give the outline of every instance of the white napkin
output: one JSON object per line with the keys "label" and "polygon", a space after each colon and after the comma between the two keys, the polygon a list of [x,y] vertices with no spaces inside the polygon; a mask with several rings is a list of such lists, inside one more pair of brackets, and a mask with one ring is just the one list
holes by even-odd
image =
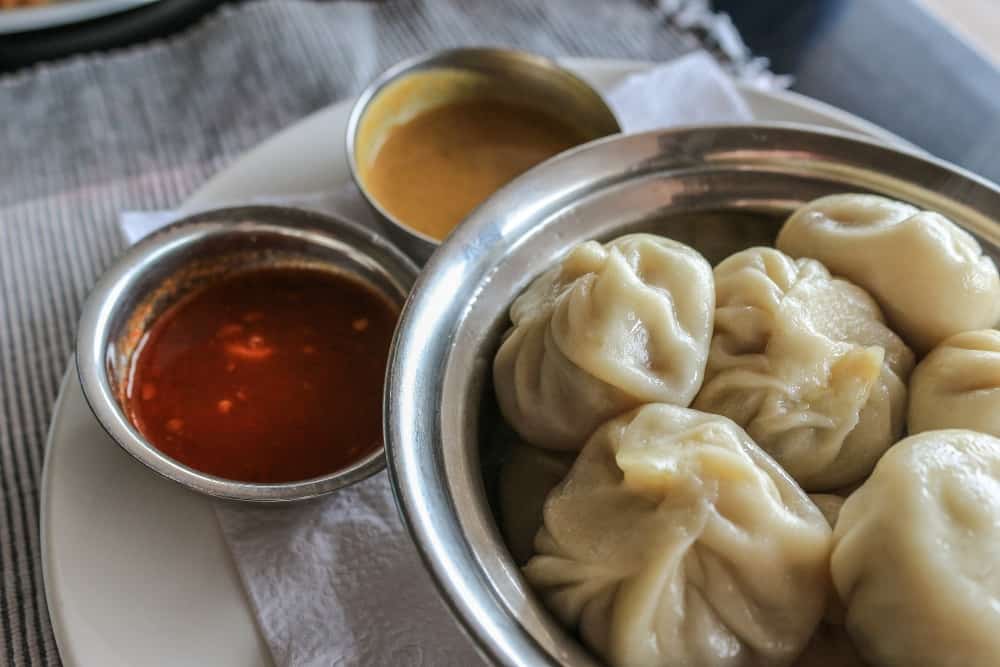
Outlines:
{"label": "white napkin", "polygon": [[[278,667],[349,665],[400,665],[471,666],[484,663],[438,596],[397,514],[385,472],[315,502],[283,508],[250,508],[227,504],[217,504],[217,515],[256,614],[257,621]],[[628,132],[681,124],[748,121],[753,117],[736,87],[707,53],[697,52],[628,78],[605,95]],[[277,203],[309,208],[376,225],[354,185],[345,184],[339,191],[287,198],[257,198],[244,203]],[[181,216],[179,211],[123,212],[120,225],[130,243]]]}
{"label": "white napkin", "polygon": [[753,118],[749,107],[730,77],[723,72],[711,55],[703,51],[697,51],[657,67],[630,76],[605,95],[627,133],[647,131],[651,129],[682,125],[747,122]]}

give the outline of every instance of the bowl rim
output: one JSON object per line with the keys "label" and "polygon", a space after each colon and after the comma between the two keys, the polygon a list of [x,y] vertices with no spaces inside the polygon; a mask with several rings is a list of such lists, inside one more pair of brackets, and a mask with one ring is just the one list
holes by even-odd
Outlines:
{"label": "bowl rim", "polygon": [[345,148],[351,179],[369,205],[385,220],[395,228],[414,238],[418,242],[432,248],[440,247],[442,241],[401,222],[384,208],[377,198],[370,193],[361,177],[356,157],[358,131],[370,105],[385,88],[399,79],[422,70],[435,68],[478,69],[465,60],[483,58],[518,62],[563,78],[590,92],[617,127],[617,133],[622,131],[621,121],[602,94],[593,86],[578,75],[550,58],[520,49],[496,47],[458,47],[425,52],[400,61],[382,72],[362,91],[352,106],[347,123]]}
{"label": "bowl rim", "polygon": [[[527,233],[517,225],[525,216],[540,219],[544,210],[551,211],[580,193],[572,181],[584,177],[582,166],[598,164],[606,177],[614,166],[627,178],[649,174],[672,165],[680,173],[696,171],[712,161],[719,165],[743,165],[748,170],[767,170],[769,165],[758,153],[770,148],[776,165],[815,166],[812,175],[843,179],[858,188],[909,189],[931,208],[937,203],[967,213],[965,227],[1000,243],[1000,187],[983,178],[942,160],[846,132],[792,123],[753,123],[686,126],[604,138],[567,151],[512,181],[483,204],[444,242],[422,271],[402,312],[391,350],[384,410],[389,475],[403,520],[442,598],[481,652],[496,664],[564,664],[565,655],[550,654],[507,607],[485,572],[490,558],[514,564],[507,553],[478,553],[464,531],[455,507],[471,498],[452,498],[447,483],[464,484],[466,479],[447,469],[445,445],[440,439],[446,413],[455,407],[440,404],[442,389],[463,310],[444,309],[433,297],[448,283],[459,299],[465,296],[456,287],[469,278],[489,281],[489,270],[497,265],[500,241],[515,243]],[[629,160],[626,149],[641,146],[652,161]],[[814,154],[796,149],[796,140],[813,143],[827,151]],[[873,179],[867,186],[848,179],[852,169]],[[947,176],[950,184],[947,196],[941,183],[930,185],[934,175]],[[721,139],[732,136],[743,138],[729,145]],[[458,450],[463,443],[449,442],[446,447]],[[484,283],[480,282],[472,290],[474,299]],[[915,176],[928,172],[924,184]]]}
{"label": "bowl rim", "polygon": [[[255,483],[229,479],[205,473],[184,464],[161,452],[136,429],[119,404],[106,373],[107,349],[112,335],[111,322],[121,305],[128,286],[156,265],[157,258],[172,250],[194,247],[208,240],[231,234],[250,234],[255,231],[277,233],[320,246],[325,238],[329,249],[344,244],[375,262],[371,252],[374,248],[392,259],[396,270],[378,265],[396,276],[398,270],[411,284],[419,271],[411,260],[374,230],[325,214],[291,207],[255,205],[217,208],[186,216],[146,236],[121,255],[97,282],[84,303],[76,335],[75,366],[87,404],[102,429],[129,455],[157,474],[197,492],[223,500],[262,503],[280,503],[316,498],[367,478],[385,468],[385,442],[368,455],[346,467],[314,478],[280,483]],[[386,294],[400,307],[405,299]]]}

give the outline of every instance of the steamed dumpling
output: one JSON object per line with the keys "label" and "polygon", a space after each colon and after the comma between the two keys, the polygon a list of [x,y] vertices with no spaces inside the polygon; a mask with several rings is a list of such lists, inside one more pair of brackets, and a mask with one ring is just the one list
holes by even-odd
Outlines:
{"label": "steamed dumpling", "polygon": [[717,301],[715,325],[705,382],[692,407],[730,417],[740,425],[808,491],[834,490],[867,477],[879,457],[902,433],[905,415],[907,379],[913,364],[913,353],[884,323],[879,307],[864,290],[844,280],[833,278],[820,262],[810,259],[795,260],[772,248],[751,248],[726,258],[715,270]]}
{"label": "steamed dumpling", "polygon": [[515,442],[500,470],[498,490],[501,528],[507,545],[517,563],[525,563],[532,556],[534,538],[542,522],[542,508],[547,495],[565,476],[573,462],[573,456],[569,453],[541,449]]}
{"label": "steamed dumpling", "polygon": [[908,417],[908,429],[911,434],[934,429],[961,428],[979,431],[1000,437],[1000,331],[990,329],[964,332],[948,338],[926,356],[915,369],[911,378]]}
{"label": "steamed dumpling", "polygon": [[940,214],[874,195],[844,194],[820,198],[801,207],[786,221],[777,238],[776,247],[794,257],[809,257],[819,260],[834,274],[845,277],[870,292],[883,308],[890,324],[915,349],[922,353],[949,336],[962,331],[993,327],[1000,318],[1000,281],[996,266],[971,235]]}
{"label": "steamed dumpling", "polygon": [[551,449],[578,450],[600,423],[645,402],[661,402],[687,406],[701,385],[712,331],[714,291],[711,267],[701,255],[685,245],[652,234],[626,235],[605,245],[590,241],[574,247],[556,267],[536,279],[510,307],[512,326],[494,359],[494,384],[499,406],[508,423],[530,444]]}
{"label": "steamed dumpling", "polygon": [[832,566],[833,581],[846,608],[846,626],[862,656],[875,667],[900,665],[984,667],[1000,664],[1000,510],[1000,438],[967,430],[940,430],[911,436],[892,447],[878,464],[871,478],[846,500],[836,526]]}
{"label": "steamed dumpling", "polygon": [[807,643],[823,612],[829,590],[830,529],[819,510],[789,476],[734,423],[722,417],[666,404],[650,404],[609,421],[590,438],[563,482],[552,491],[544,506],[544,523],[535,540],[536,554],[523,569],[527,579],[557,617],[614,667],[790,665]]}

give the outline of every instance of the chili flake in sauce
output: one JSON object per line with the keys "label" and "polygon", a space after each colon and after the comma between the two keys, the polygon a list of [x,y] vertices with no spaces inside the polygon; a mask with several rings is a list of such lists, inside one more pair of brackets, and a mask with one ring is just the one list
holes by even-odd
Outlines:
{"label": "chili flake in sauce", "polygon": [[382,389],[390,341],[399,311],[378,292],[346,276],[309,268],[270,268],[249,271],[210,285],[179,302],[157,318],[134,356],[125,403],[132,422],[163,453],[197,470],[228,479],[253,482],[285,482],[313,478],[346,467],[378,448],[381,442]]}

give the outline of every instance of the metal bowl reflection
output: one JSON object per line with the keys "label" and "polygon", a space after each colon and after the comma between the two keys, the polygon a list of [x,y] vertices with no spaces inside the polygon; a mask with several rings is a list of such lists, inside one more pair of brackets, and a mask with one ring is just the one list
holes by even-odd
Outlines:
{"label": "metal bowl reflection", "polygon": [[411,256],[421,261],[426,260],[440,244],[438,240],[416,229],[389,213],[367,187],[365,173],[391,129],[432,108],[463,100],[476,99],[495,101],[501,100],[532,108],[565,121],[579,131],[582,137],[593,139],[620,132],[620,125],[613,112],[598,92],[580,78],[547,58],[517,50],[493,48],[458,48],[427,53],[398,63],[375,79],[359,97],[352,110],[347,128],[346,147],[352,178],[375,213],[386,225],[386,230],[392,240]]}
{"label": "metal bowl reflection", "polygon": [[152,470],[195,491],[228,500],[271,502],[301,500],[320,496],[360,480],[384,468],[383,447],[347,467],[316,478],[286,483],[253,483],[221,478],[195,470],[158,451],[134,426],[122,407],[122,390],[126,384],[131,359],[147,329],[160,313],[200,286],[234,272],[266,266],[302,266],[348,274],[397,304],[402,304],[418,270],[399,250],[373,231],[331,217],[295,209],[269,206],[257,206],[216,210],[191,216],[151,235],[126,252],[98,282],[84,306],[77,337],[76,358],[78,372],[86,400],[103,428],[123,449]]}
{"label": "metal bowl reflection", "polygon": [[442,594],[482,651],[497,664],[594,665],[597,661],[544,610],[526,586],[498,531],[491,497],[497,465],[505,453],[488,436],[498,419],[489,372],[513,298],[573,244],[588,239],[606,240],[631,231],[655,231],[698,248],[713,263],[740,249],[772,242],[782,219],[791,209],[818,196],[847,191],[875,192],[941,212],[976,235],[995,260],[1000,252],[1000,188],[949,164],[843,134],[783,125],[688,127],[600,140],[564,154],[528,172],[491,198],[454,232],[425,267],[404,310],[391,357],[385,406],[386,432],[390,470],[404,518]]}

